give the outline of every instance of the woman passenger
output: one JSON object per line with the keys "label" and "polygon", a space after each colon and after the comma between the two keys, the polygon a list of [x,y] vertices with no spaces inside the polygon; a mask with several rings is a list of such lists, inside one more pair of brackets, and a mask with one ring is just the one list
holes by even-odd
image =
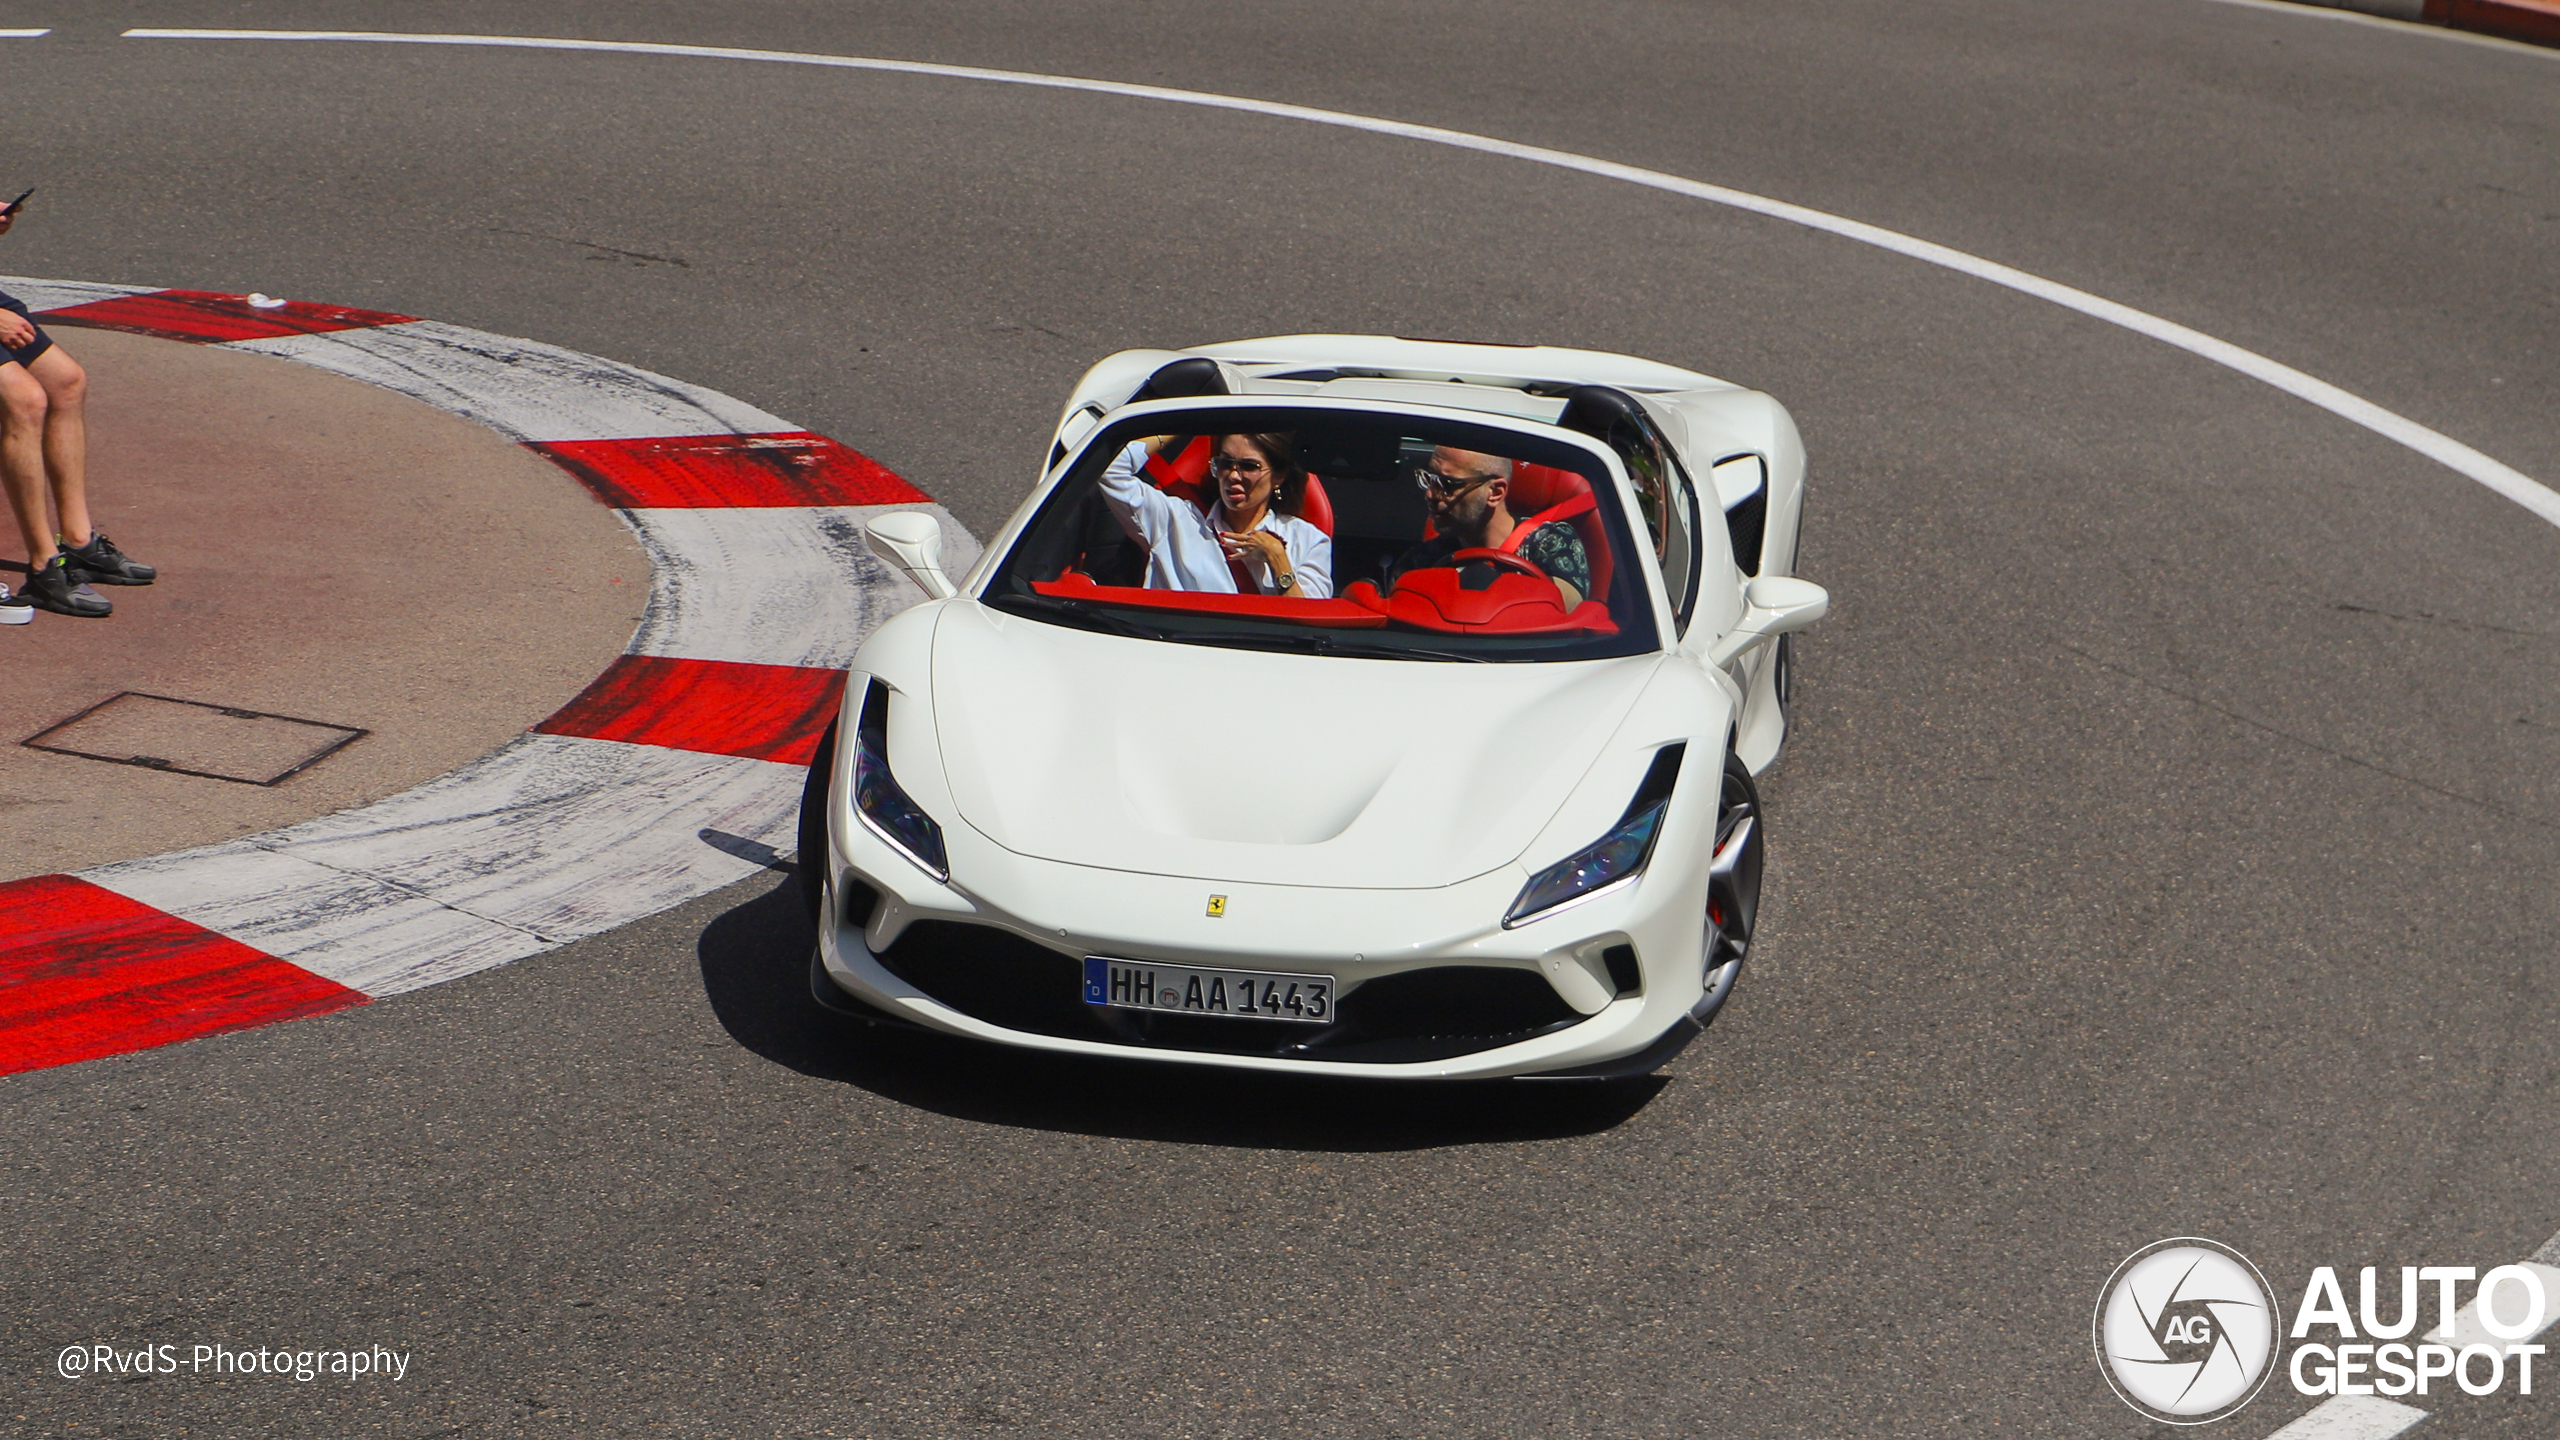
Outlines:
{"label": "woman passenger", "polygon": [[1305,478],[1288,433],[1214,435],[1205,499],[1199,505],[1164,492],[1142,478],[1145,460],[1164,451],[1176,437],[1158,436],[1131,442],[1107,467],[1099,483],[1102,497],[1124,530],[1147,549],[1146,588],[1323,599],[1333,595],[1331,537],[1295,515]]}

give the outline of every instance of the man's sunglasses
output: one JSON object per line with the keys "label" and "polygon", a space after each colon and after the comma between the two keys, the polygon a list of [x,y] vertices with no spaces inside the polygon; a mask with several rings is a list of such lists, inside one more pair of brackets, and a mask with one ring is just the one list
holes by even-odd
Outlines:
{"label": "man's sunglasses", "polygon": [[1471,477],[1455,477],[1446,475],[1423,464],[1413,470],[1412,477],[1417,486],[1427,494],[1444,499],[1453,499],[1473,489],[1502,477],[1497,474],[1488,474]]}

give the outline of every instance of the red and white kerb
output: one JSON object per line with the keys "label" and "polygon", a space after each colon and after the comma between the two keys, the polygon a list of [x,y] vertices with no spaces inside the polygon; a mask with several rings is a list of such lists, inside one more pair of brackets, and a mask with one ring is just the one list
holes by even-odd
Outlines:
{"label": "red and white kerb", "polygon": [[651,601],[626,653],[567,706],[497,752],[399,796],[253,837],[0,886],[0,1074],[65,1064],[328,1011],[454,979],[636,921],[748,876],[792,849],[801,779],[859,640],[921,594],[860,545],[860,523],[885,508],[936,512],[958,569],[974,561],[975,541],[923,493],[861,454],[724,395],[592,355],[404,316],[294,301],[269,309],[228,294],[0,279],[49,325],[107,328],[278,356],[388,388],[489,426],[564,468],[633,529],[653,566]]}

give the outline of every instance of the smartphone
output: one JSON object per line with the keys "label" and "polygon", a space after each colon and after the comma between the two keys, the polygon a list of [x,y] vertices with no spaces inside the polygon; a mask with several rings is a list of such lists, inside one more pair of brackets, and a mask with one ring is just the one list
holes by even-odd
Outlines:
{"label": "smartphone", "polygon": [[34,192],[34,187],[30,187],[3,207],[0,207],[0,216],[13,215]]}

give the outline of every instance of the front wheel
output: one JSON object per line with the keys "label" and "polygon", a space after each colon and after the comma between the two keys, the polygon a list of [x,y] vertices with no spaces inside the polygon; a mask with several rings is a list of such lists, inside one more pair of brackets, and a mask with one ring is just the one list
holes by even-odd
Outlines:
{"label": "front wheel", "polygon": [[1747,956],[1756,922],[1765,858],[1765,837],[1756,785],[1747,767],[1734,754],[1726,754],[1709,876],[1702,975],[1703,996],[1691,1017],[1704,1025],[1725,1005]]}
{"label": "front wheel", "polygon": [[829,850],[828,808],[832,760],[837,738],[837,722],[831,721],[820,739],[806,778],[799,819],[797,869],[805,912],[814,925],[819,921],[824,906]]}

